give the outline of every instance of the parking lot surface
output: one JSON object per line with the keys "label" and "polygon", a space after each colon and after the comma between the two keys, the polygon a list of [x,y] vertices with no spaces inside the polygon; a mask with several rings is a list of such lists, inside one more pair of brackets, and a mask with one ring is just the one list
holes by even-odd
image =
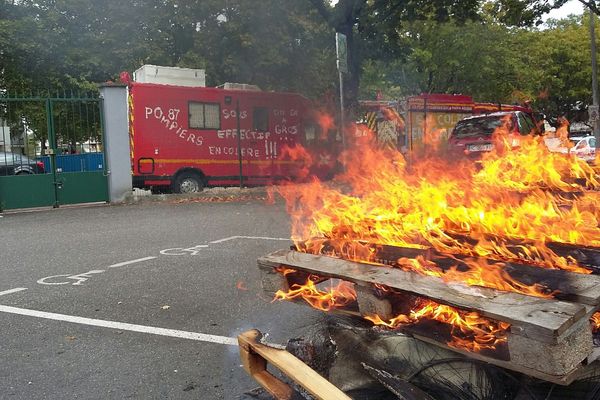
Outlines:
{"label": "parking lot surface", "polygon": [[121,206],[102,206],[4,215],[0,220],[0,353],[0,399],[236,399],[244,392],[257,386],[241,369],[235,336],[252,327],[269,334],[269,341],[284,343],[290,338],[301,336],[321,315],[305,307],[286,303],[273,303],[262,295],[256,259],[269,252],[289,246],[289,221],[282,204],[269,205],[253,200],[216,203],[190,203],[158,202]]}

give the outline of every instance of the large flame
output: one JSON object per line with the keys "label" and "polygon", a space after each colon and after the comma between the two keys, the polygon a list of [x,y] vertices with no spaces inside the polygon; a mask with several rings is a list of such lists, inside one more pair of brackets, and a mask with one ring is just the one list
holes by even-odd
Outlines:
{"label": "large flame", "polygon": [[[312,184],[281,187],[279,191],[286,198],[293,225],[292,238],[298,242],[320,237],[347,243],[363,241],[398,246],[428,245],[440,251],[512,261],[517,260],[547,268],[557,268],[584,273],[589,272],[574,261],[557,255],[546,246],[549,241],[600,246],[600,209],[596,207],[600,194],[587,189],[600,187],[592,167],[578,158],[548,151],[540,137],[522,137],[518,146],[509,151],[498,146],[478,163],[461,158],[451,160],[441,157],[416,158],[409,164],[399,152],[388,149],[362,148],[346,155],[346,171],[335,184],[325,184],[315,180]],[[454,240],[452,233],[467,235],[475,241]],[[522,241],[518,251],[508,245],[514,240]],[[308,253],[318,251],[305,244]]]}
{"label": "large flame", "polygon": [[[457,255],[456,266],[440,269],[435,260],[418,256],[395,259],[395,267],[455,282],[542,297],[550,297],[554,294],[538,284],[527,285],[512,278],[505,270],[505,262],[515,262],[551,269],[560,269],[581,273],[591,273],[572,258],[558,255],[548,247],[548,243],[600,246],[600,211],[598,207],[600,183],[593,168],[584,161],[570,155],[550,152],[540,136],[511,136],[503,125],[493,135],[494,149],[475,162],[468,158],[440,154],[444,146],[435,146],[435,154],[412,153],[409,159],[394,149],[363,146],[344,154],[345,172],[333,182],[325,183],[315,180],[309,184],[282,186],[278,192],[285,198],[292,221],[292,238],[300,251],[316,254],[324,253],[324,243],[335,249],[331,255],[377,265],[377,252],[365,243],[409,248],[432,249],[440,253]],[[505,339],[506,323],[491,323],[474,313],[463,312],[427,300],[407,313],[384,322],[379,316],[369,316],[371,322],[393,328],[426,319],[439,321],[453,325],[452,346],[474,351],[494,347]],[[287,293],[278,293],[278,299],[301,297],[317,308],[327,310],[345,305],[357,298],[349,287],[333,288],[327,292],[320,291],[309,281],[304,285],[297,285]]]}

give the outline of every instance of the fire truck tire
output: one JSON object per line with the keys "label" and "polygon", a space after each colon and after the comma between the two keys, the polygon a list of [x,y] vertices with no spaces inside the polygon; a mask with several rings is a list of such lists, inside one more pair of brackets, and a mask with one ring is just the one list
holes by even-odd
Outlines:
{"label": "fire truck tire", "polygon": [[191,172],[181,172],[174,180],[172,189],[174,193],[197,193],[202,191],[204,186],[204,182],[199,174]]}

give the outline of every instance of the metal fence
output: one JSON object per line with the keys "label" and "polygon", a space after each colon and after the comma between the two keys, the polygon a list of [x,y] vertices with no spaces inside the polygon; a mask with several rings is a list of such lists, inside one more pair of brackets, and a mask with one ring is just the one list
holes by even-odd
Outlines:
{"label": "metal fence", "polygon": [[104,145],[102,103],[97,94],[63,92],[24,96],[13,96],[6,94],[0,97],[0,208],[5,209],[67,204],[96,201],[107,201],[106,165],[104,159]]}

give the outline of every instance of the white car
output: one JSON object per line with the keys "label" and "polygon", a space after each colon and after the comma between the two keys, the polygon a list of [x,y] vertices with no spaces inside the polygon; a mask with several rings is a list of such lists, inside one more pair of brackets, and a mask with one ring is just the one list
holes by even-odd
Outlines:
{"label": "white car", "polygon": [[573,146],[569,149],[562,147],[555,150],[564,153],[568,153],[573,154],[582,159],[586,161],[591,163],[595,160],[596,148],[596,141],[594,136],[578,136],[568,138]]}

